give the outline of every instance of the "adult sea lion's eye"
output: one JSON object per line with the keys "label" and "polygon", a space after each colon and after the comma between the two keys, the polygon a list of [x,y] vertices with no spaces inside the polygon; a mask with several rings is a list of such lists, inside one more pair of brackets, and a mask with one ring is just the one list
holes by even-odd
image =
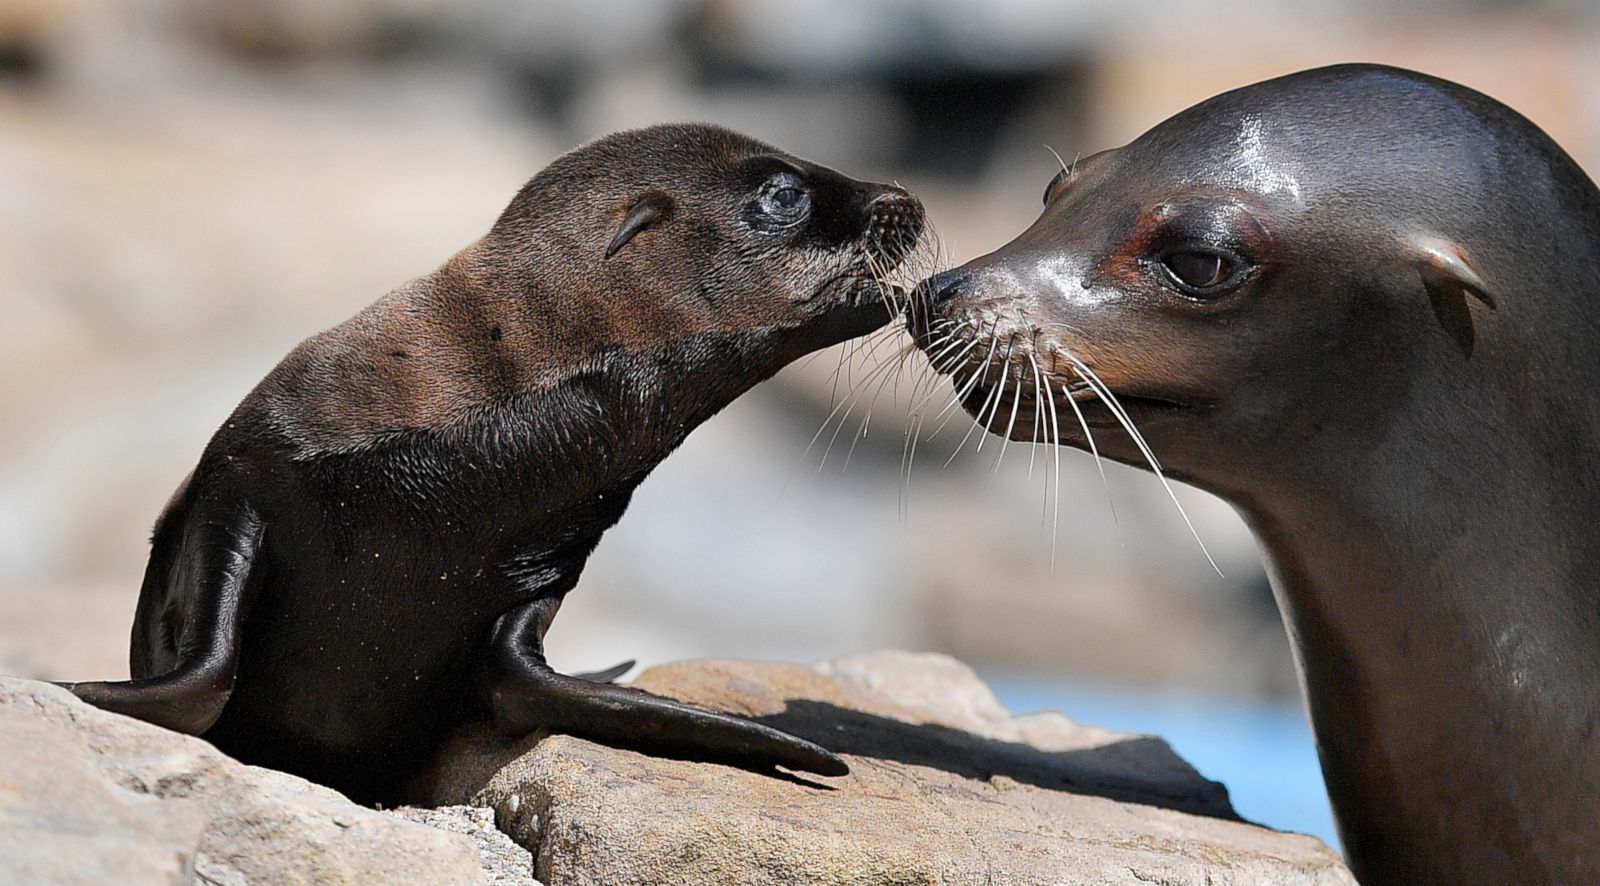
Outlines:
{"label": "adult sea lion's eye", "polygon": [[1160,261],[1169,276],[1183,288],[1189,290],[1208,290],[1220,286],[1234,276],[1234,264],[1225,256],[1217,253],[1201,251],[1179,251],[1166,254]]}

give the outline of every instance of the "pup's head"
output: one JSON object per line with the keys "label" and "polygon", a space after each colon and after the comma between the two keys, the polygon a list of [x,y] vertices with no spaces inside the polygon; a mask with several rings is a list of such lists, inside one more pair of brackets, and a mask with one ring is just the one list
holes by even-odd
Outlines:
{"label": "pup's head", "polygon": [[559,158],[522,189],[489,236],[526,263],[560,263],[560,277],[583,281],[574,291],[538,293],[555,315],[582,322],[574,333],[593,338],[592,343],[644,353],[696,335],[731,335],[758,338],[779,362],[879,329],[894,317],[898,293],[884,280],[919,240],[924,225],[921,203],[900,187],[856,180],[727,130],[710,125],[663,125],[609,135]]}

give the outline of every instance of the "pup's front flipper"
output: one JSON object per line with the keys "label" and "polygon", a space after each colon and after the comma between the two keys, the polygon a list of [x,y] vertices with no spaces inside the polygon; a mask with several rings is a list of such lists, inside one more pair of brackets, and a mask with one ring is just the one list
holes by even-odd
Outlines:
{"label": "pup's front flipper", "polygon": [[502,616],[495,626],[492,655],[496,672],[490,694],[497,726],[508,733],[521,734],[541,728],[582,737],[608,745],[673,756],[759,768],[777,765],[793,770],[832,776],[848,774],[848,767],[841,758],[818,745],[734,715],[699,708],[636,689],[555,673],[543,659],[542,639],[561,602],[559,598],[542,598],[519,607]]}
{"label": "pup's front flipper", "polygon": [[[142,659],[153,671],[126,681],[59,683],[91,705],[191,735],[201,735],[216,722],[233,691],[248,573],[263,536],[263,523],[248,507],[234,502],[206,502],[171,534],[158,538],[156,585],[142,592],[135,632],[151,632],[144,646]],[[141,656],[135,656],[135,672],[140,669]]]}

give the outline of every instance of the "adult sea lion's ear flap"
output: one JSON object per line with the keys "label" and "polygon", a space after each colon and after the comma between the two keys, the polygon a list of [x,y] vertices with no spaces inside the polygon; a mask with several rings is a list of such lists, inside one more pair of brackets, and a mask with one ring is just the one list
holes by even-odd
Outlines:
{"label": "adult sea lion's ear flap", "polygon": [[1484,280],[1469,264],[1464,250],[1457,244],[1434,237],[1421,237],[1411,240],[1413,257],[1437,318],[1442,326],[1455,340],[1465,355],[1470,357],[1475,340],[1475,331],[1467,298],[1471,297],[1491,310],[1497,309],[1497,301]]}
{"label": "adult sea lion's ear flap", "polygon": [[629,209],[605,250],[605,258],[609,259],[619,251],[636,235],[651,225],[663,220],[669,216],[674,205],[672,198],[663,192],[651,191],[639,197]]}

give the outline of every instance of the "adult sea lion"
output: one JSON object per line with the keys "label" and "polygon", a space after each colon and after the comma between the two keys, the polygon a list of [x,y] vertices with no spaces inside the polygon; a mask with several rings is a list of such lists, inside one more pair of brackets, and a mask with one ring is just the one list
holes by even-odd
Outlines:
{"label": "adult sea lion", "polygon": [[1600,497],[1600,193],[1578,165],[1535,125],[1500,103],[1462,86],[1395,68],[1355,65],[1308,71],[1226,93],[1173,116],[1130,144],[1064,167],[1047,188],[1043,216],[1008,245],[928,282],[913,330],[956,379],[967,410],[1014,439],[1034,439],[1038,414],[1059,415],[1059,440],[1135,465],[1155,466],[1234,503],[1258,537],[1296,656],[1345,853],[1363,883],[1600,883]]}
{"label": "adult sea lion", "polygon": [[512,733],[545,728],[643,750],[838,775],[846,764],[822,748],[761,725],[604,682],[557,674],[545,663],[541,640],[602,534],[620,518],[635,488],[696,426],[798,356],[875,330],[890,321],[893,293],[878,278],[911,250],[924,225],[920,202],[900,188],[858,181],[721,128],[675,124],[612,135],[560,157],[523,187],[483,240],[291,352],[228,418],[158,520],[132,632],[131,681],[67,684],[94,705],[205,737],[243,761],[296,772],[365,800],[381,799],[461,721],[487,716]]}

